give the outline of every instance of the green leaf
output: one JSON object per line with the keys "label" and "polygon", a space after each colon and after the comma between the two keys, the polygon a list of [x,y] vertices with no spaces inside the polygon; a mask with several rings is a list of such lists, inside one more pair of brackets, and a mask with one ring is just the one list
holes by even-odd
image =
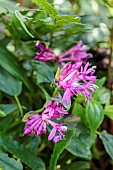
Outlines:
{"label": "green leaf", "polygon": [[38,6],[49,14],[54,21],[57,14],[58,15],[57,11],[45,0],[32,0],[32,2],[33,2],[38,5]]}
{"label": "green leaf", "polygon": [[34,37],[29,31],[26,25],[25,24],[26,21],[31,19],[29,18],[24,16],[17,10],[15,10],[15,11],[12,18],[12,22],[17,30],[19,34],[23,35],[23,37],[22,38],[26,36],[27,33],[30,37],[34,38]]}
{"label": "green leaf", "polygon": [[34,71],[34,77],[36,80],[37,84],[44,83],[42,82],[50,83],[54,81],[54,77],[53,70],[50,68],[52,67],[50,67],[45,63],[37,61],[31,63],[33,67]]}
{"label": "green leaf", "polygon": [[66,165],[66,170],[72,170],[70,169],[75,170],[85,170],[90,169],[90,163],[86,161],[77,161],[79,162],[71,163],[69,164],[71,165]]}
{"label": "green leaf", "polygon": [[72,110],[72,114],[75,115],[80,116],[82,121],[84,122],[85,120],[85,110],[82,106],[82,105],[76,102],[75,102]]}
{"label": "green leaf", "polygon": [[59,157],[59,156],[62,152],[67,146],[70,142],[72,136],[74,132],[73,128],[72,130],[69,130],[69,131],[65,133],[65,138],[66,140],[59,141],[56,145],[55,143],[55,145],[52,156],[51,155],[50,165],[50,169],[52,170],[56,170],[57,161]]}
{"label": "green leaf", "polygon": [[3,168],[3,170],[23,170],[23,167],[21,163],[16,161],[15,159],[11,158],[9,158],[7,154],[0,152],[0,169]]}
{"label": "green leaf", "polygon": [[56,26],[60,26],[61,27],[67,24],[75,23],[80,21],[80,18],[75,16],[67,16],[65,15],[61,16],[57,15],[56,18]]}
{"label": "green leaf", "polygon": [[94,95],[93,98],[94,96],[94,100],[96,100],[100,102],[101,104],[105,104],[109,102],[111,95],[111,94],[110,90],[104,87],[103,87],[97,91]]}
{"label": "green leaf", "polygon": [[0,117],[5,117],[6,115],[1,109],[0,112]]}
{"label": "green leaf", "polygon": [[14,155],[27,165],[33,170],[45,170],[45,166],[43,161],[32,152],[28,149],[27,149],[15,141],[11,140],[8,140],[4,138],[0,138],[0,145],[7,151]]}
{"label": "green leaf", "polygon": [[14,55],[10,52],[3,46],[1,46],[0,49],[0,65],[11,74],[23,82],[30,91],[32,92],[34,91],[30,82],[27,77],[26,73],[26,69],[25,71],[24,69],[20,64]]}
{"label": "green leaf", "polygon": [[76,135],[72,137],[71,141],[67,147],[66,149],[72,154],[76,156],[77,157],[83,158],[87,160],[91,160],[92,156],[90,149],[95,140],[94,137],[90,137],[89,131],[85,130],[86,131],[82,131],[78,136],[76,133]]}
{"label": "green leaf", "polygon": [[0,110],[4,112],[5,114],[5,116],[17,110],[18,108],[19,107],[15,104],[0,104]]}
{"label": "green leaf", "polygon": [[0,90],[12,96],[17,95],[17,96],[21,93],[22,89],[22,83],[19,81],[9,73],[1,67],[0,68]]}
{"label": "green leaf", "polygon": [[105,115],[108,116],[112,121],[113,119],[113,105],[106,105],[104,109]]}
{"label": "green leaf", "polygon": [[105,148],[106,152],[108,153],[112,160],[113,160],[113,135],[109,134],[108,132],[104,130],[104,132],[103,130],[100,136],[101,139]]}
{"label": "green leaf", "polygon": [[111,95],[110,90],[104,87],[98,92],[99,100],[102,104],[106,104],[108,101],[109,103],[109,101],[111,97]]}
{"label": "green leaf", "polygon": [[84,96],[82,96],[78,95],[76,98],[76,102],[79,103],[83,103],[85,99]]}
{"label": "green leaf", "polygon": [[97,80],[95,84],[100,88],[102,88],[102,87],[104,84],[106,80],[106,77],[104,77],[102,78],[98,80]]}
{"label": "green leaf", "polygon": [[101,104],[95,101],[91,102],[87,102],[86,107],[86,119],[89,125],[90,131],[91,129],[91,135],[94,135],[96,130],[98,129],[102,122],[104,118],[104,112]]}

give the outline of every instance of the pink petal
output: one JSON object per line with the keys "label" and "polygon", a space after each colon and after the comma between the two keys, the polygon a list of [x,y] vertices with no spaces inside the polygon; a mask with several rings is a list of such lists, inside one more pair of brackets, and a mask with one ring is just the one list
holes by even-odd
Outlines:
{"label": "pink petal", "polygon": [[56,128],[53,128],[50,133],[48,137],[48,140],[52,140],[56,133]]}

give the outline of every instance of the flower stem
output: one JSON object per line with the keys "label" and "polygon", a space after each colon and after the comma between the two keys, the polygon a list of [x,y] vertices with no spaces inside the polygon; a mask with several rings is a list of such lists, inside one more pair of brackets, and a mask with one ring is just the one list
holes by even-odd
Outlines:
{"label": "flower stem", "polygon": [[45,95],[46,96],[50,96],[44,88],[40,85],[41,86],[38,86],[43,92]]}
{"label": "flower stem", "polygon": [[45,142],[44,144],[43,142],[40,147],[39,147],[37,151],[40,152],[44,150],[46,146]]}
{"label": "flower stem", "polygon": [[19,98],[15,95],[14,97],[17,103],[21,116],[22,118],[23,116],[23,112],[22,105],[20,103]]}
{"label": "flower stem", "polygon": [[59,89],[58,85],[55,89],[53,94],[52,97],[56,97],[57,94],[59,90]]}
{"label": "flower stem", "polygon": [[96,130],[96,134],[100,136],[101,134],[101,132],[97,131]]}
{"label": "flower stem", "polygon": [[41,108],[35,111],[38,113],[42,112],[44,109],[44,107]]}

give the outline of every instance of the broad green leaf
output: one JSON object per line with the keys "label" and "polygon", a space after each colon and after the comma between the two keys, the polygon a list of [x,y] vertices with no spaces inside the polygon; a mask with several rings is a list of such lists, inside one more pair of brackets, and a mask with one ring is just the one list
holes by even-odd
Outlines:
{"label": "broad green leaf", "polygon": [[[32,152],[37,153],[37,150],[39,153],[39,150],[42,149],[38,146],[42,144],[41,141],[41,137],[40,136],[36,137],[37,136],[31,136],[31,137],[28,144],[27,143],[27,148],[31,150]],[[44,144],[43,145],[44,147]],[[38,147],[38,150],[37,149]]]}
{"label": "broad green leaf", "polygon": [[90,169],[90,163],[86,161],[77,161],[79,162],[71,163],[69,164],[71,165],[66,165],[66,169],[64,170],[85,170]]}
{"label": "broad green leaf", "polygon": [[65,133],[65,140],[60,141],[56,144],[55,145],[52,156],[51,155],[50,165],[50,169],[52,170],[56,170],[57,161],[60,155],[70,142],[72,136],[74,132],[73,128],[72,130],[69,130],[69,131]]}
{"label": "broad green leaf", "polygon": [[54,81],[54,77],[53,70],[50,68],[52,67],[50,67],[45,63],[40,62],[36,61],[31,63],[33,67],[34,71],[34,78],[36,79],[36,83],[39,84],[45,82],[50,83]]}
{"label": "broad green leaf", "polygon": [[95,140],[94,137],[90,137],[90,135],[88,131],[86,130],[82,132],[78,135],[76,133],[76,135],[72,137],[71,141],[67,147],[66,149],[72,154],[76,156],[77,157],[83,158],[89,160],[91,160],[92,156],[90,149]]}
{"label": "broad green leaf", "polygon": [[32,2],[36,3],[36,4],[50,15],[53,20],[55,20],[56,15],[58,15],[57,11],[45,0],[32,0]]}
{"label": "broad green leaf", "polygon": [[36,11],[33,17],[34,20],[37,21],[40,19],[48,18],[47,17],[47,16],[46,12],[42,10],[36,9]]}
{"label": "broad green leaf", "polygon": [[76,102],[79,103],[83,103],[85,100],[84,96],[82,96],[78,95],[76,98]]}
{"label": "broad green leaf", "polygon": [[102,88],[102,87],[104,84],[106,80],[106,77],[104,77],[102,78],[98,80],[97,80],[95,84],[100,88]]}
{"label": "broad green leaf", "polygon": [[108,116],[112,121],[113,119],[113,105],[106,105],[104,109],[105,115]]}
{"label": "broad green leaf", "polygon": [[6,115],[1,109],[0,112],[0,117],[5,117]]}
{"label": "broad green leaf", "polygon": [[61,27],[67,24],[75,23],[80,21],[80,18],[75,16],[65,16],[67,15],[61,16],[57,15],[56,18],[56,26],[60,26]]}
{"label": "broad green leaf", "polygon": [[34,37],[29,31],[25,23],[27,19],[28,21],[30,18],[24,16],[17,10],[15,10],[15,11],[12,18],[12,23],[14,24],[15,28],[18,32],[18,33],[24,37],[21,38],[23,38],[28,35],[26,35],[27,33],[30,37],[34,38]]}
{"label": "broad green leaf", "polygon": [[16,161],[15,159],[11,158],[9,158],[7,154],[0,152],[0,170],[2,168],[4,170],[23,170],[23,167],[21,163]]}
{"label": "broad green leaf", "polygon": [[11,140],[8,140],[4,138],[0,138],[0,146],[1,144],[3,148],[7,151],[14,155],[27,165],[33,170],[45,170],[45,166],[43,161],[32,152],[28,149],[27,149],[15,141]]}
{"label": "broad green leaf", "polygon": [[112,160],[113,158],[113,135],[108,133],[108,132],[104,130],[104,132],[103,130],[100,136],[100,137],[102,141],[106,151],[109,155],[111,158]]}
{"label": "broad green leaf", "polygon": [[[17,125],[21,123],[21,121],[18,117],[18,115],[15,121],[14,118],[14,114],[11,115],[8,115],[3,119],[2,120],[0,123],[0,134],[2,135],[6,134],[7,130],[8,132],[10,128],[11,130],[11,128],[14,124]],[[9,133],[7,133],[7,136],[11,136],[11,134]],[[17,133],[17,132],[13,130],[13,133]],[[17,131],[17,128],[16,129]]]}
{"label": "broad green leaf", "polygon": [[47,34],[48,33],[53,33],[56,29],[53,23],[53,21],[49,20],[52,18],[48,17],[50,18],[43,19],[39,19],[36,23],[35,28],[37,32],[38,30],[38,34],[43,35]]}
{"label": "broad green leaf", "polygon": [[0,104],[0,110],[2,110],[5,114],[6,115],[7,115],[17,110],[18,108],[19,107],[15,104]]}
{"label": "broad green leaf", "polygon": [[99,97],[99,101],[103,104],[105,104],[110,101],[111,95],[111,94],[110,90],[104,87],[99,91],[98,95]]}
{"label": "broad green leaf", "polygon": [[85,120],[85,110],[82,106],[82,105],[76,102],[75,102],[72,110],[72,114],[75,115],[80,116],[82,121],[84,122]]}
{"label": "broad green leaf", "polygon": [[0,90],[12,96],[16,96],[15,95],[17,96],[21,93],[22,89],[22,83],[19,81],[8,72],[5,70],[0,66]]}
{"label": "broad green leaf", "polygon": [[33,89],[31,84],[27,77],[26,73],[26,69],[25,71],[24,69],[20,64],[14,55],[10,52],[3,46],[1,46],[0,49],[0,65],[11,74],[23,82],[30,91],[33,92]]}
{"label": "broad green leaf", "polygon": [[104,112],[101,104],[95,101],[91,102],[87,102],[86,107],[86,119],[89,125],[90,131],[91,129],[91,135],[94,135],[96,130],[98,129],[102,122],[104,118]]}
{"label": "broad green leaf", "polygon": [[104,87],[103,87],[97,91],[94,95],[94,99],[98,101],[102,104],[105,104],[109,102],[111,95],[110,90]]}
{"label": "broad green leaf", "polygon": [[11,39],[8,37],[6,37],[0,40],[0,47],[2,45],[3,46],[7,46],[8,44],[9,42],[10,44]]}

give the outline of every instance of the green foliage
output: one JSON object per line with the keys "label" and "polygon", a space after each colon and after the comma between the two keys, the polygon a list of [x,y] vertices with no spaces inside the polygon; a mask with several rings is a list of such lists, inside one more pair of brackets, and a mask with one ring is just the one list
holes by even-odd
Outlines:
{"label": "green foliage", "polygon": [[38,6],[48,13],[49,13],[49,14],[53,19],[54,20],[55,20],[55,16],[58,14],[56,10],[45,0],[32,0],[32,2],[36,3]]}
{"label": "green foliage", "polygon": [[18,108],[19,107],[15,104],[0,104],[0,110],[2,110],[5,114],[6,115],[7,115],[17,110]]}
{"label": "green foliage", "polygon": [[95,84],[100,88],[102,88],[102,87],[104,84],[106,80],[106,77],[104,77],[102,78],[97,80]]}
{"label": "green foliage", "polygon": [[10,152],[10,153],[14,155],[18,158],[23,162],[29,166],[32,170],[45,170],[45,166],[42,160],[35,155],[29,150],[22,146],[18,143],[16,141],[8,140],[4,138],[0,138],[0,143],[2,144],[0,144],[5,150]]}
{"label": "green foliage", "polygon": [[13,169],[18,170],[23,170],[23,167],[21,163],[16,161],[15,159],[11,158],[9,158],[7,154],[0,152],[0,168],[7,170],[15,170]]}
{"label": "green foliage", "polygon": [[97,99],[101,104],[105,104],[109,102],[111,94],[109,89],[108,89],[104,87],[103,87],[97,92],[98,94],[96,95],[98,95]]}
{"label": "green foliage", "polygon": [[6,115],[1,109],[0,112],[0,117],[5,117]]}
{"label": "green foliage", "polygon": [[54,81],[54,77],[53,70],[50,68],[52,67],[50,67],[45,63],[40,62],[36,61],[31,63],[33,67],[34,71],[35,84],[36,82],[38,84],[46,82],[47,83],[52,83]]}
{"label": "green foliage", "polygon": [[31,83],[29,82],[25,71],[20,64],[13,54],[7,50],[4,46],[1,46],[0,49],[0,65],[5,69],[11,74],[17,78],[25,84],[27,88],[31,91],[33,91]]}
{"label": "green foliage", "polygon": [[72,169],[81,170],[85,170],[90,169],[90,165],[89,162],[85,161],[79,161],[75,163],[71,163],[71,164],[66,166],[66,170]]}
{"label": "green foliage", "polygon": [[0,68],[0,90],[12,96],[18,95],[17,96],[21,93],[22,89],[22,85],[20,81],[19,81],[14,77],[6,71],[1,67]]}
{"label": "green foliage", "polygon": [[112,160],[113,158],[113,135],[110,134],[106,131],[102,131],[101,135],[100,136],[100,137],[102,141],[106,151],[109,155],[111,158]]}
{"label": "green foliage", "polygon": [[60,27],[66,25],[64,24],[69,24],[79,22],[80,20],[80,18],[79,17],[71,16],[65,16],[67,15],[59,16],[60,15],[56,16],[56,26]]}
{"label": "green foliage", "polygon": [[89,132],[86,128],[85,131],[78,132],[78,134],[74,135],[71,140],[71,141],[67,147],[67,150],[71,153],[77,157],[83,158],[87,160],[91,160],[92,156],[92,154],[90,150],[91,147],[94,142],[94,137],[90,137],[90,136]]}
{"label": "green foliage", "polygon": [[112,121],[113,119],[113,105],[106,105],[104,111],[106,116],[108,116]]}
{"label": "green foliage", "polygon": [[75,115],[80,116],[83,123],[84,121],[85,123],[85,111],[84,107],[80,104],[76,102],[75,101],[74,106],[72,110],[72,114]]}
{"label": "green foliage", "polygon": [[[12,24],[15,29],[15,31],[19,32],[20,36],[24,38],[25,36],[25,40],[27,38],[31,38],[29,37],[34,38],[34,37],[29,31],[25,23],[27,21],[28,19],[28,21],[32,19],[33,18],[29,18],[22,15],[19,11],[20,10],[15,10],[13,15],[12,18]],[[16,34],[18,35],[17,32]]]}
{"label": "green foliage", "polygon": [[66,139],[62,141],[60,141],[55,145],[52,156],[51,155],[50,165],[50,169],[55,170],[56,170],[56,167],[57,161],[59,157],[59,156],[68,145],[69,144],[71,139],[74,132],[74,129],[71,130],[67,132],[65,137]]}
{"label": "green foliage", "polygon": [[86,119],[88,123],[89,127],[91,131],[91,135],[94,135],[97,129],[98,129],[102,122],[104,118],[104,111],[101,105],[101,104],[98,103],[98,102],[92,101],[94,102],[87,102],[86,107]]}

